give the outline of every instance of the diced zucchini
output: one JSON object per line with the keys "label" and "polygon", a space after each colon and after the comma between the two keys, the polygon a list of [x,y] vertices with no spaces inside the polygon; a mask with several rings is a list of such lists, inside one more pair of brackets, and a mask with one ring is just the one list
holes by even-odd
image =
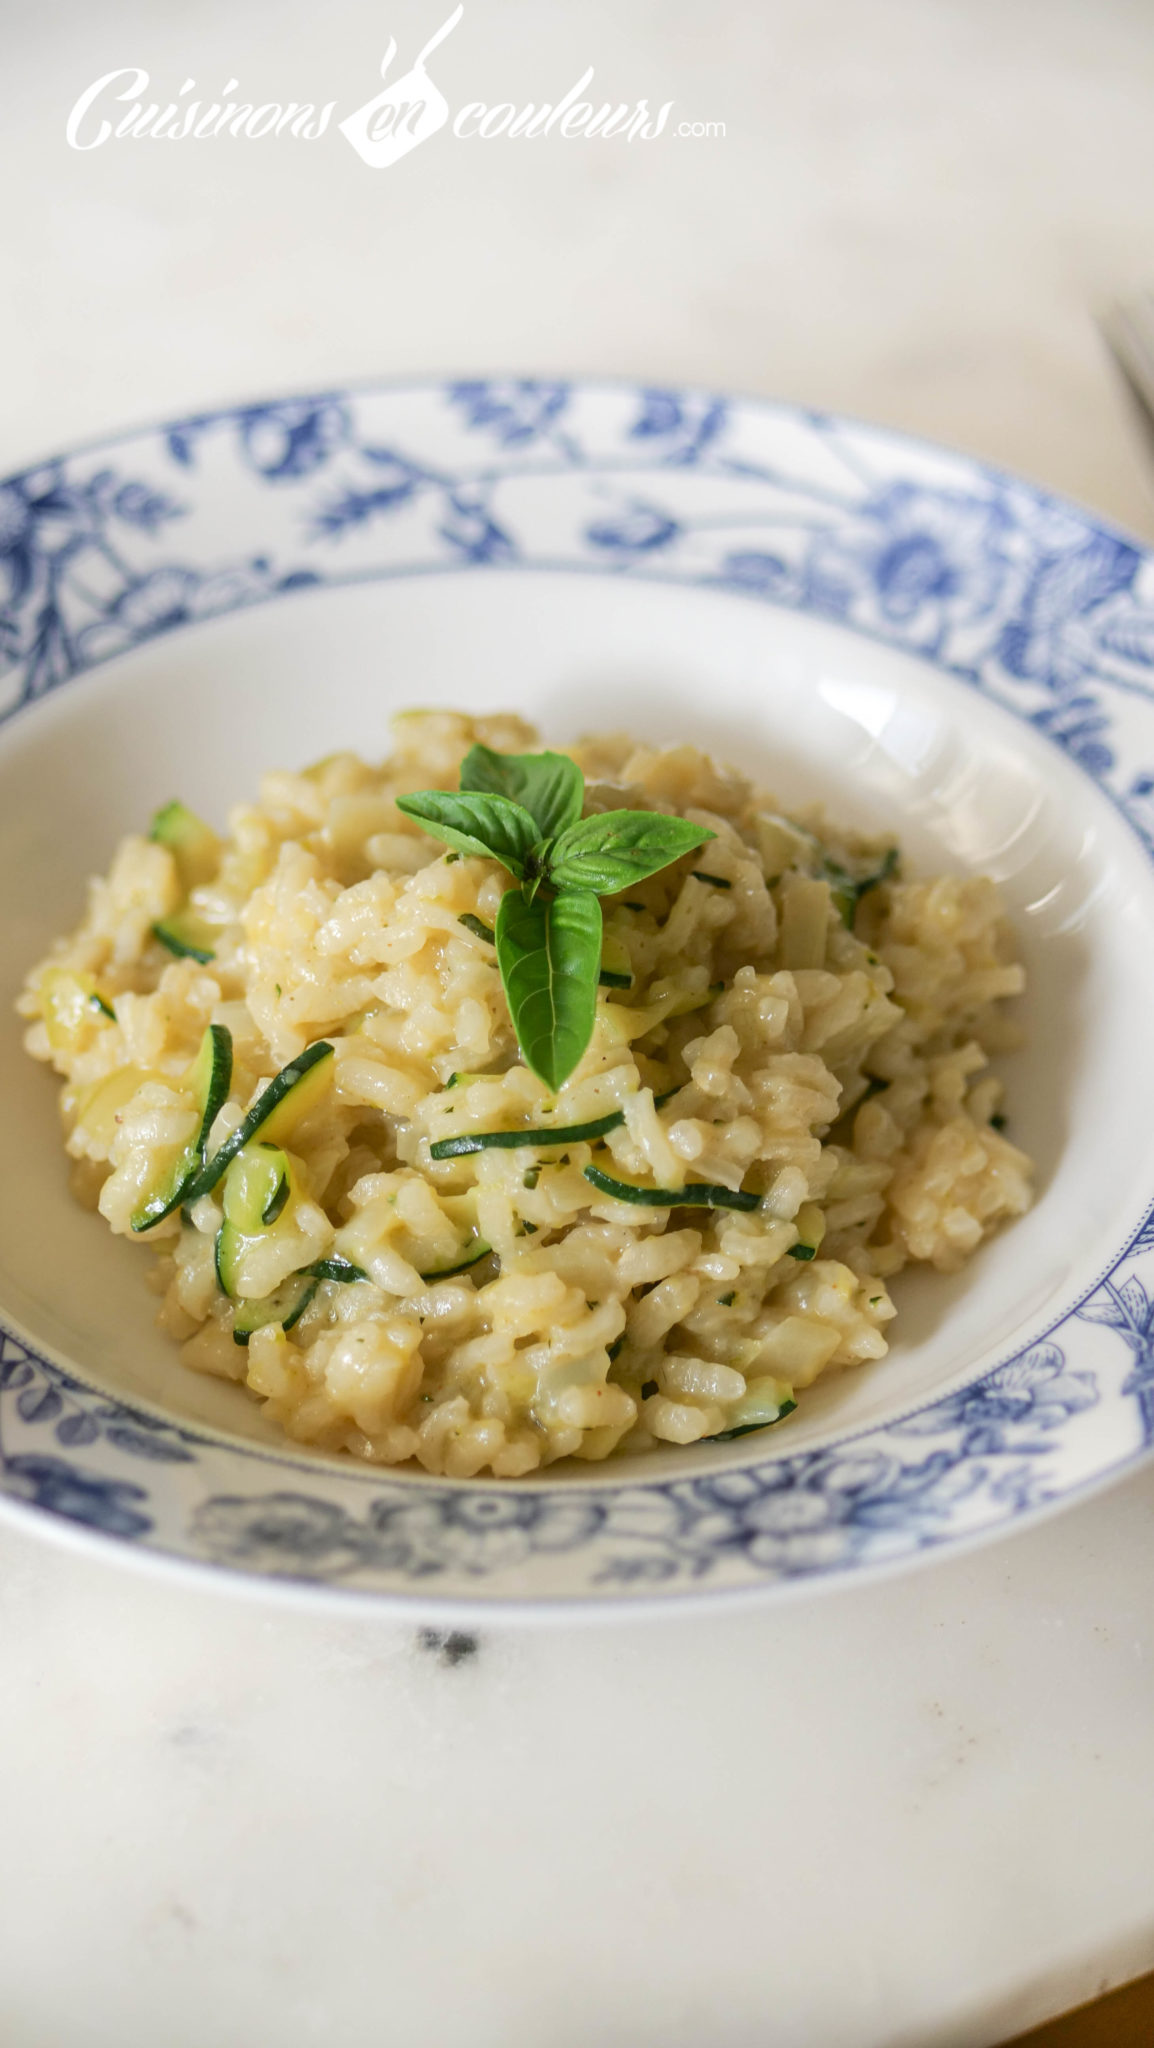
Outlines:
{"label": "diced zucchini", "polygon": [[[241,1299],[235,1302],[233,1336],[236,1343],[246,1346],[253,1331],[271,1323],[278,1323],[285,1332],[292,1328],[313,1300],[322,1281],[351,1282],[366,1280],[368,1276],[360,1267],[339,1256],[331,1256],[290,1275],[278,1288],[261,1300]],[[217,1269],[220,1278],[221,1251],[218,1234]],[[227,1262],[230,1253],[226,1245],[225,1256]]]}
{"label": "diced zucchini", "polygon": [[762,1199],[759,1195],[706,1183],[688,1183],[677,1189],[663,1189],[643,1186],[611,1176],[595,1166],[584,1167],[584,1177],[601,1192],[620,1200],[641,1206],[662,1207],[702,1206],[749,1212],[758,1208]]}
{"label": "diced zucchini", "polygon": [[282,1146],[306,1117],[319,1105],[330,1088],[334,1067],[334,1048],[328,1041],[317,1041],[285,1066],[263,1090],[239,1126],[198,1174],[183,1198],[192,1202],[213,1188],[232,1161],[257,1136],[270,1145]]}
{"label": "diced zucchini", "polygon": [[216,1240],[216,1271],[222,1290],[233,1300],[243,1299],[242,1260],[254,1241],[273,1233],[294,1189],[292,1171],[287,1154],[278,1147],[257,1141],[243,1148],[230,1163],[223,1184],[223,1221]]}
{"label": "diced zucchini", "polygon": [[238,1300],[234,1310],[233,1333],[234,1343],[247,1345],[253,1332],[271,1323],[278,1324],[286,1332],[294,1326],[314,1298],[320,1282],[310,1271],[303,1271],[291,1275],[269,1295],[259,1300]]}
{"label": "diced zucchini", "polygon": [[799,1209],[795,1224],[799,1232],[798,1242],[788,1248],[788,1255],[799,1261],[810,1261],[815,1257],[825,1234],[826,1220],[823,1212],[817,1204],[805,1203]]}
{"label": "diced zucchini", "polygon": [[256,1234],[272,1225],[283,1210],[290,1185],[290,1168],[287,1156],[281,1148],[258,1140],[242,1150],[230,1166],[225,1182],[223,1200],[224,1218],[245,1234]]}
{"label": "diced zucchini", "polygon": [[762,1374],[748,1380],[746,1392],[733,1406],[729,1428],[704,1441],[727,1441],[752,1431],[771,1426],[795,1410],[797,1404],[792,1383],[772,1375]]}
{"label": "diced zucchini", "polygon": [[723,991],[724,983],[719,982],[700,992],[677,993],[671,990],[650,999],[643,1007],[621,1004],[609,1005],[602,1014],[602,1022],[624,1041],[631,1043],[642,1038],[668,1020],[692,1013],[706,1007]]}
{"label": "diced zucchini", "polygon": [[814,835],[792,821],[773,813],[760,813],[755,820],[763,871],[774,882],[789,868],[809,863],[820,854],[820,847]]}
{"label": "diced zucchini", "polygon": [[146,1198],[130,1220],[134,1232],[146,1230],[162,1220],[189,1198],[191,1183],[202,1168],[211,1127],[228,1096],[232,1073],[232,1039],[227,1027],[215,1023],[206,1029],[196,1056],[181,1084],[189,1088],[200,1116],[196,1134],[155,1189]]}
{"label": "diced zucchini", "polygon": [[240,1256],[245,1247],[245,1235],[227,1222],[218,1230],[215,1242],[215,1263],[217,1280],[222,1292],[234,1300],[242,1299],[237,1269]]}
{"label": "diced zucchini", "polygon": [[159,1073],[130,1066],[118,1069],[85,1089],[76,1102],[76,1122],[93,1142],[107,1151],[111,1147],[120,1114],[140,1087],[147,1081],[165,1079]]}
{"label": "diced zucchini", "polygon": [[421,1278],[430,1283],[456,1276],[467,1271],[491,1253],[491,1245],[478,1234],[468,1246],[463,1256],[458,1258],[451,1264],[422,1273]]}
{"label": "diced zucchini", "polygon": [[332,1084],[335,1063],[332,1045],[321,1041],[309,1047],[295,1060],[289,1063],[269,1085],[250,1113],[253,1120],[253,1135],[259,1134],[263,1142],[283,1145],[326,1097]]}
{"label": "diced zucchini", "polygon": [[601,969],[599,975],[599,984],[606,988],[627,989],[632,986],[633,978],[631,959],[628,950],[620,939],[607,933],[603,941]]}
{"label": "diced zucchini", "polygon": [[215,931],[193,911],[185,906],[152,926],[152,933],[175,957],[193,959],[202,964],[207,964],[215,958]]}
{"label": "diced zucchini", "polygon": [[149,835],[153,841],[165,845],[173,855],[184,901],[179,908],[153,926],[153,935],[177,958],[191,958],[205,965],[215,957],[215,932],[188,906],[190,891],[212,878],[220,867],[221,843],[212,829],[176,799],[155,813]]}
{"label": "diced zucchini", "polygon": [[361,1031],[367,1020],[376,1014],[380,1006],[376,1005],[371,1005],[345,1017],[341,1023],[341,1031],[342,1037],[350,1037]]}
{"label": "diced zucchini", "polygon": [[57,1052],[73,1051],[83,1027],[90,1025],[99,1017],[114,1018],[114,1010],[98,990],[94,977],[86,972],[57,967],[47,969],[41,979],[39,989],[42,1016],[51,1048]]}
{"label": "diced zucchini", "polygon": [[875,868],[864,873],[854,873],[826,856],[823,862],[823,872],[830,882],[832,900],[847,928],[853,930],[858,904],[863,896],[892,877],[896,871],[899,859],[898,849],[892,846],[886,852],[881,861]]}
{"label": "diced zucchini", "polygon": [[692,1013],[709,1005],[724,991],[724,981],[719,981],[699,995],[686,995],[673,1001],[666,1010],[667,1017],[674,1018]]}
{"label": "diced zucchini", "polygon": [[770,1427],[783,1420],[797,1408],[797,1402],[792,1399],[786,1399],[775,1414],[755,1421],[738,1424],[701,1441],[720,1443],[734,1440],[747,1434]]}
{"label": "diced zucchini", "polygon": [[186,896],[196,887],[209,880],[216,874],[221,854],[220,840],[212,829],[178,800],[172,800],[157,811],[152,820],[149,836],[153,841],[167,846],[173,854],[182,888]]}
{"label": "diced zucchini", "polygon": [[458,922],[474,936],[491,945],[496,943],[494,931],[472,913],[466,913],[458,916]]}
{"label": "diced zucchini", "polygon": [[301,1270],[317,1279],[346,1283],[368,1280],[368,1274],[353,1262],[340,1255],[331,1255]]}

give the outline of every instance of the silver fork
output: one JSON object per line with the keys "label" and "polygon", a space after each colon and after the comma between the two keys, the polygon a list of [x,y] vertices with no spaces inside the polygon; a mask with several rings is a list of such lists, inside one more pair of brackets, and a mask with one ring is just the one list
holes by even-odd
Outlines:
{"label": "silver fork", "polygon": [[1154,290],[1149,290],[1135,298],[1115,304],[1099,321],[1100,329],[1128,390],[1145,433],[1150,451],[1154,455]]}

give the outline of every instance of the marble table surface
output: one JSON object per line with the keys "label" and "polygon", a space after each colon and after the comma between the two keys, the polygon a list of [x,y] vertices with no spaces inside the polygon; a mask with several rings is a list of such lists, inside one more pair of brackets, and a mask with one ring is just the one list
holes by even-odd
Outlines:
{"label": "marble table surface", "polygon": [[[315,2044],[607,2048],[980,2048],[1154,1964],[1154,1469],[990,1548],[887,1581],[708,1616],[479,1633],[449,1644],[371,1611],[232,1595],[46,1540],[31,1522],[0,1521],[0,2032],[5,2048],[310,2048]],[[616,371],[801,397],[957,442],[1077,496],[1150,536],[1154,503],[1092,316],[1115,292],[1154,276],[1154,20],[1141,1],[853,0],[683,1],[474,0],[430,67],[449,104],[555,99],[593,65],[594,92],[725,125],[725,136],[465,142],[447,130],[389,170],[370,171],[338,137],[66,146],[68,108],[105,71],[139,64],[165,101],[191,77],[207,99],[238,77],[244,100],[336,99],[339,116],[373,95],[390,33],[406,68],[443,19],[438,5],[190,0],[178,11],[135,0],[47,0],[2,22],[0,469],[128,421],[360,375],[436,370]]]}

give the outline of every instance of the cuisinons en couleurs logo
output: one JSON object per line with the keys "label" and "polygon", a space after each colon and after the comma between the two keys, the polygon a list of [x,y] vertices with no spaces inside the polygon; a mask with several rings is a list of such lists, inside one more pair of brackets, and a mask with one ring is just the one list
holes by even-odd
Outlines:
{"label": "cuisinons en couleurs logo", "polygon": [[314,142],[330,133],[339,134],[370,169],[384,170],[445,129],[455,140],[545,140],[651,141],[663,135],[725,137],[724,122],[687,120],[669,124],[675,102],[668,99],[652,110],[647,98],[616,102],[591,94],[595,68],[589,65],[565,93],[539,102],[465,100],[454,110],[429,72],[429,60],[459,25],[465,10],[460,4],[429,38],[406,71],[391,78],[398,52],[392,37],[380,65],[381,87],[369,99],[338,120],[336,100],[259,101],[242,96],[238,78],[229,78],[217,98],[205,98],[193,77],[187,77],[171,99],[149,97],[154,90],[148,69],[129,65],[103,74],[80,92],[67,117],[66,138],[71,149],[86,153],[114,141],[206,141],[225,137],[250,141],[273,139]]}

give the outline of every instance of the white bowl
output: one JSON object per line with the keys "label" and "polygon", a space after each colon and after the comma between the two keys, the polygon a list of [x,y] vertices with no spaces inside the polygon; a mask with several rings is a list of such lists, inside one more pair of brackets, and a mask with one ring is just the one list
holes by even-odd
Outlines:
{"label": "white bowl", "polygon": [[[875,429],[767,403],[613,386],[510,381],[372,389],[252,406],[133,434],[0,485],[0,559],[11,593],[0,619],[0,1033],[0,1130],[0,1498],[141,1554],[428,1604],[616,1602],[828,1581],[1004,1529],[1123,1470],[1154,1436],[1154,1158],[1152,915],[1154,564],[1090,515],[970,461]],[[27,965],[78,916],[85,877],[170,794],[219,819],[269,765],[296,766],[341,746],[382,754],[391,711],[419,703],[523,710],[556,742],[608,725],[700,744],[756,773],[789,804],[820,795],[837,815],[897,832],[915,867],[981,870],[998,878],[1018,922],[1029,970],[1028,1049],[1005,1064],[1013,1134],[1040,1162],[1038,1205],[954,1278],[906,1276],[889,1358],[819,1385],[789,1421],[761,1435],[506,1485],[369,1469],[287,1445],[242,1390],[188,1373],[156,1329],[140,1253],[70,1202],[50,1078],[25,1060],[11,1004]]]}

